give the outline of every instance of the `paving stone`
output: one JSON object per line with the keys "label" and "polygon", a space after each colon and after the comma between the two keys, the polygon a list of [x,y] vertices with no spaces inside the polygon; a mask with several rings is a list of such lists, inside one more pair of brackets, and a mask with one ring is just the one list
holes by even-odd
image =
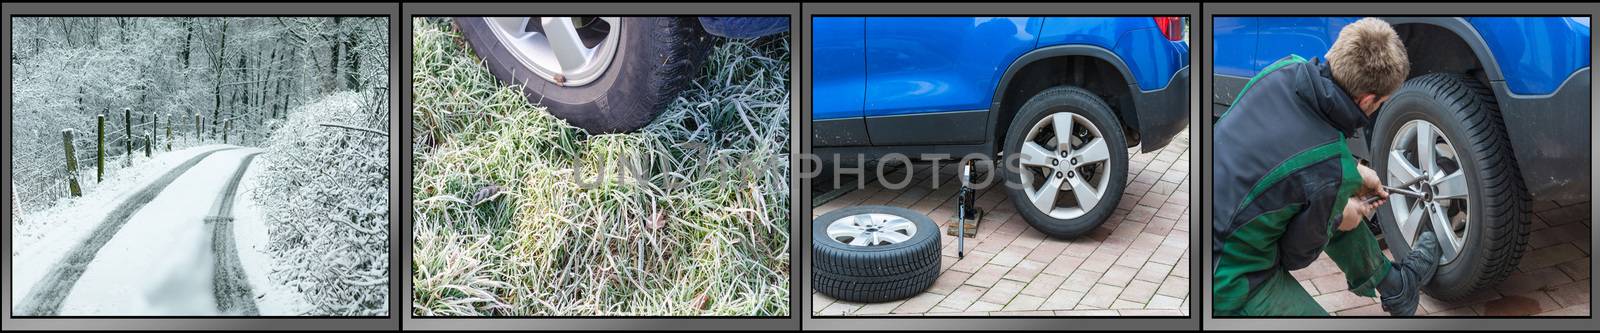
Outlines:
{"label": "paving stone", "polygon": [[1123,292],[1119,295],[1119,299],[1132,301],[1142,303],[1148,303],[1151,297],[1154,296],[1159,284],[1150,282],[1136,280],[1131,282],[1124,288]]}
{"label": "paving stone", "polygon": [[1137,271],[1136,269],[1124,266],[1113,266],[1100,279],[1099,283],[1120,287],[1125,286],[1132,280]]}
{"label": "paving stone", "polygon": [[[957,237],[941,235],[941,275],[928,290],[906,300],[869,304],[842,302],[813,291],[812,305],[816,315],[946,316],[1187,316],[1189,271],[1190,187],[1187,137],[1181,137],[1154,153],[1139,153],[1139,147],[1130,148],[1129,184],[1110,219],[1085,235],[1074,239],[1057,239],[1046,236],[1023,221],[1004,188],[992,185],[978,189],[978,205],[987,211],[976,237],[966,239],[966,258],[957,258]],[[892,191],[874,182],[813,209],[813,217],[841,208],[867,204],[896,205],[933,216],[942,226],[956,223],[950,218],[956,209],[954,167],[943,163],[936,178],[926,163],[892,173],[891,181],[910,175],[915,186]],[[1586,263],[1553,262],[1553,272],[1587,270]],[[1559,245],[1566,237],[1547,232],[1539,241]],[[1552,203],[1552,211],[1565,207]]]}
{"label": "paving stone", "polygon": [[1075,309],[1092,308],[1105,309],[1109,308],[1121,292],[1122,288],[1120,287],[1102,284],[1096,284],[1086,294]]}
{"label": "paving stone", "polygon": [[1086,294],[1085,292],[1068,290],[1062,289],[1058,289],[1051,295],[1040,305],[1039,309],[1044,310],[1068,310],[1073,309]]}
{"label": "paving stone", "polygon": [[1003,305],[1009,303],[1014,297],[1018,295],[1026,283],[1008,280],[1001,280],[980,297],[978,300]]}
{"label": "paving stone", "polygon": [[1009,269],[1008,267],[990,264],[985,266],[966,280],[965,284],[975,286],[988,288],[995,285]]}
{"label": "paving stone", "polygon": [[1050,274],[1040,274],[1030,281],[1027,285],[1021,292],[1021,294],[1042,297],[1048,297],[1063,285],[1067,277]]}
{"label": "paving stone", "polygon": [[1039,308],[1045,300],[1045,298],[1028,295],[1017,295],[1010,303],[1006,304],[1004,308],[1001,311],[1011,312],[1016,311],[1028,311],[1039,310]]}

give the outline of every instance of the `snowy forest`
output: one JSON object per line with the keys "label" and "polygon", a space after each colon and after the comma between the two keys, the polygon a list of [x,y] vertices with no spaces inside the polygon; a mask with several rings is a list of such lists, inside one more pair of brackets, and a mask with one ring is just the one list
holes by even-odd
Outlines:
{"label": "snowy forest", "polygon": [[[387,315],[388,247],[390,21],[383,17],[15,17],[13,23],[11,133],[14,280],[13,305],[37,315]],[[139,288],[141,279],[163,293],[191,278],[205,283],[188,297],[157,297]],[[105,257],[113,255],[133,263],[121,268]],[[144,271],[131,281],[118,269]]]}

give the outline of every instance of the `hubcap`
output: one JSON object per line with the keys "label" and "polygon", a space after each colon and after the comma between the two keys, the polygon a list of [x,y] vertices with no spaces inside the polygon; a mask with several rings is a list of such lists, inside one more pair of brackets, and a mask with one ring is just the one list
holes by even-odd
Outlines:
{"label": "hubcap", "polygon": [[1404,188],[1422,194],[1420,198],[1390,193],[1390,207],[1406,244],[1413,244],[1426,222],[1440,239],[1442,251],[1441,261],[1445,264],[1456,259],[1465,245],[1473,218],[1470,214],[1468,198],[1468,184],[1457,153],[1452,143],[1431,123],[1421,120],[1414,120],[1407,123],[1401,128],[1388,152],[1387,184],[1408,184]]}
{"label": "hubcap", "polygon": [[847,216],[830,222],[827,228],[828,237],[840,243],[852,246],[881,246],[901,243],[906,241],[916,234],[917,230],[915,223],[905,218],[896,215],[876,213],[866,213]]}
{"label": "hubcap", "polygon": [[1035,124],[1025,137],[1019,155],[1021,185],[1027,198],[1035,208],[1057,219],[1070,219],[1082,216],[1093,209],[1105,192],[1109,178],[1105,174],[1109,167],[1110,150],[1100,131],[1086,118],[1073,112],[1059,112],[1043,118]]}
{"label": "hubcap", "polygon": [[615,57],[622,24],[619,17],[485,17],[488,26],[499,41],[507,47],[512,56],[544,80],[564,86],[583,86],[599,78]]}

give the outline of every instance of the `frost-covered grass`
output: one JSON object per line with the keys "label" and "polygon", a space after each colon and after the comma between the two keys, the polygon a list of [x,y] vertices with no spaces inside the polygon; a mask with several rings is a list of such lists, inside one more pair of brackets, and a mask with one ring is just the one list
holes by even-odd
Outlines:
{"label": "frost-covered grass", "polygon": [[788,233],[789,49],[786,35],[753,40],[719,40],[699,80],[652,123],[636,133],[589,135],[529,103],[517,88],[499,84],[444,21],[435,19],[417,19],[414,42],[414,233],[412,273],[415,316],[682,315],[786,316],[789,302],[790,237]]}
{"label": "frost-covered grass", "polygon": [[308,315],[350,315],[379,316],[387,314],[388,304],[389,220],[388,135],[325,125],[340,125],[386,132],[388,114],[386,100],[380,92],[343,92],[330,95],[295,109],[273,134],[257,164],[260,169],[259,184],[250,194],[264,213],[270,235],[270,250],[277,259],[272,278],[296,287],[314,308]]}

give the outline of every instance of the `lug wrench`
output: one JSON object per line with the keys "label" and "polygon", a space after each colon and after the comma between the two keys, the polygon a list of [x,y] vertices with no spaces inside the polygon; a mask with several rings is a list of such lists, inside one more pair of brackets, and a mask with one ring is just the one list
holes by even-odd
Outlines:
{"label": "lug wrench", "polygon": [[[1388,192],[1399,194],[1410,197],[1417,198],[1421,198],[1424,196],[1420,193],[1401,188],[1396,187],[1384,186],[1385,190],[1390,191]],[[1383,197],[1375,196],[1367,196],[1363,201],[1368,204],[1372,204],[1384,198]]]}
{"label": "lug wrench", "polygon": [[1421,198],[1425,196],[1421,193],[1402,188],[1396,187],[1384,186],[1385,190],[1390,192],[1399,194],[1415,198]]}

